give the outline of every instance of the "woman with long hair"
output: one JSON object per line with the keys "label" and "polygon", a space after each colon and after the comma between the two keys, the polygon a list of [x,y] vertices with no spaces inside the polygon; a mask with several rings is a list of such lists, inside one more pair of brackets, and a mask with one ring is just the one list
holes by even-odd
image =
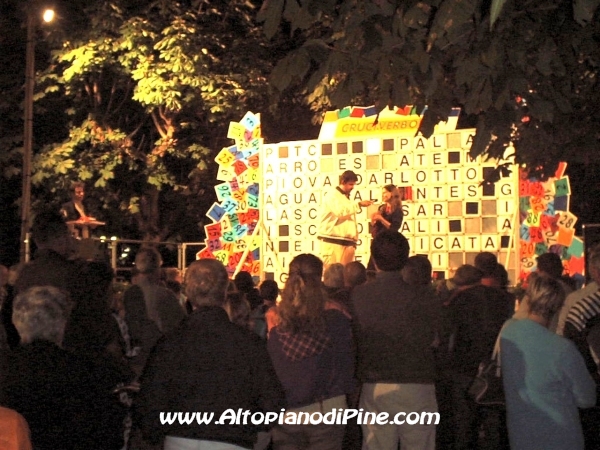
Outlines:
{"label": "woman with long hair", "polygon": [[[303,412],[306,417],[319,413],[323,415],[337,408],[346,408],[346,395],[352,393],[354,386],[354,356],[350,320],[340,311],[329,306],[322,281],[323,261],[311,254],[301,254],[291,261],[289,275],[281,296],[281,301],[277,307],[278,323],[270,332],[268,340],[268,349],[277,374],[284,388],[289,412]],[[341,449],[345,429],[344,425],[311,424],[303,420],[301,425],[277,425],[273,431],[273,448]]]}
{"label": "woman with long hair", "polygon": [[[383,187],[382,192],[382,197],[383,203],[371,217],[370,228],[371,234],[373,238],[380,232],[384,230],[399,231],[401,225],[403,220],[402,199],[401,190],[392,184],[390,184]],[[370,272],[375,270],[375,266],[372,258],[370,257],[367,268]]]}

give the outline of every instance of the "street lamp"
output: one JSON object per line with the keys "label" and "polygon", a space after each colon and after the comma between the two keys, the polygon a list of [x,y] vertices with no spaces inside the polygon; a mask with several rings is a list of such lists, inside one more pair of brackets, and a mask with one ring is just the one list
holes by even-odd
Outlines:
{"label": "street lamp", "polygon": [[54,18],[54,10],[52,9],[46,9],[44,12],[42,17],[43,17],[44,22],[48,23],[52,21]]}
{"label": "street lamp", "polygon": [[[31,2],[27,8],[27,30],[26,53],[25,91],[24,114],[24,133],[23,156],[22,178],[23,184],[22,191],[21,214],[20,253],[20,262],[26,262],[29,258],[29,246],[28,239],[29,217],[31,202],[31,174],[33,134],[33,94],[35,82],[35,60],[34,56],[35,50],[36,9]],[[43,15],[44,21],[49,22],[53,20],[54,14],[54,10],[46,9]]]}

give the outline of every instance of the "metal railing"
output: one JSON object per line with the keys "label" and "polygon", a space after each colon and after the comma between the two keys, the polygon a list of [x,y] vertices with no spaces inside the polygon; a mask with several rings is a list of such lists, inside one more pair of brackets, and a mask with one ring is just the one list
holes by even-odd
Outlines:
{"label": "metal railing", "polygon": [[[150,246],[177,247],[177,268],[183,273],[189,264],[187,253],[189,248],[198,247],[198,252],[205,246],[205,242],[194,242],[174,243],[176,242],[150,241],[101,237],[92,237],[78,242],[93,242],[105,245],[104,251],[106,256],[110,259],[110,264],[113,270],[124,269],[119,264],[119,244],[133,244],[141,246]],[[31,261],[31,233],[27,233],[24,243],[25,253],[25,262]]]}
{"label": "metal railing", "polygon": [[141,246],[166,247],[176,247],[177,251],[177,268],[183,273],[189,264],[187,252],[190,247],[204,247],[206,242],[192,242],[176,243],[172,242],[135,240],[131,239],[109,238],[98,238],[94,237],[89,239],[106,245],[106,249],[109,253],[111,267],[116,271],[123,268],[119,263],[119,246],[122,244],[132,244]]}

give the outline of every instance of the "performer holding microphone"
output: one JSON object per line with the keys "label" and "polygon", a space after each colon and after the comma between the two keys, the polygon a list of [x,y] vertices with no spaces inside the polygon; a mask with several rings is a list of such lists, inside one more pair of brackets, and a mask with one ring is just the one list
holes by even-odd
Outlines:
{"label": "performer holding microphone", "polygon": [[[403,221],[402,200],[400,191],[394,184],[388,184],[382,190],[382,197],[383,203],[371,217],[370,228],[371,234],[374,238],[380,232],[384,230],[398,231]],[[372,258],[370,257],[367,269],[373,271],[376,269]]]}
{"label": "performer holding microphone", "polygon": [[370,199],[357,202],[350,199],[350,194],[358,181],[358,177],[353,171],[347,170],[340,175],[339,185],[325,198],[321,213],[321,220],[317,236],[321,243],[321,257],[325,268],[334,263],[340,263],[344,265],[354,260],[355,250],[358,240],[358,232],[356,220],[356,214],[360,211],[360,207],[368,207],[373,203]]}

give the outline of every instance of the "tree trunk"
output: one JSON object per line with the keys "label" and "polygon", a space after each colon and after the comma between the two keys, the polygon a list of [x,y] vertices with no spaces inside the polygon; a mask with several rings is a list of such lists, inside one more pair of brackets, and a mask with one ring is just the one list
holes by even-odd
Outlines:
{"label": "tree trunk", "polygon": [[160,230],[160,223],[159,198],[160,193],[156,186],[149,185],[144,193],[141,197],[140,204],[140,211],[136,216],[139,229],[143,236],[143,241],[159,242],[164,234],[168,230]]}

